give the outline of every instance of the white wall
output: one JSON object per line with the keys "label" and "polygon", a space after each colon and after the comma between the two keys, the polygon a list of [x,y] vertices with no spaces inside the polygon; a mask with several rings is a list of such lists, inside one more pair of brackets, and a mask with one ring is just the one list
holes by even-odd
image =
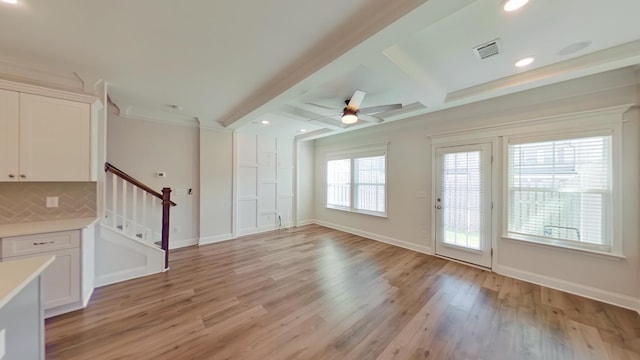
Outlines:
{"label": "white wall", "polygon": [[314,144],[312,141],[302,141],[296,143],[296,161],[297,165],[296,172],[296,222],[297,226],[313,223],[315,218],[314,209]]}
{"label": "white wall", "polygon": [[272,230],[279,228],[281,223],[283,228],[292,225],[294,208],[293,179],[294,170],[293,161],[293,139],[289,139],[258,135],[250,132],[237,132],[235,136],[236,166],[236,227],[235,235],[238,236]]}
{"label": "white wall", "polygon": [[[199,192],[199,130],[194,127],[175,126],[161,123],[126,118],[110,113],[108,117],[107,132],[107,161],[144,183],[159,191],[164,187],[169,187],[173,189],[171,199],[179,205],[172,207],[170,218],[171,225],[170,242],[171,247],[187,246],[197,243],[199,236]],[[155,175],[159,171],[164,171],[168,174],[166,178],[160,178]],[[185,194],[187,189],[192,189],[192,195]]]}
{"label": "white wall", "polygon": [[[318,223],[432,254],[431,223],[431,198],[432,176],[430,135],[485,127],[499,135],[501,125],[543,117],[638,103],[638,86],[634,69],[623,69],[616,71],[579,79],[448,110],[428,114],[418,117],[332,137],[316,140],[314,173],[315,183],[315,217]],[[638,196],[639,133],[637,120],[624,123],[623,158],[625,162],[622,187],[624,215],[622,240],[626,259],[615,259],[508,240],[498,240],[496,271],[535,282],[632,308],[640,308],[639,265]],[[325,164],[327,153],[356,146],[388,142],[388,219],[344,212],[325,208]]]}
{"label": "white wall", "polygon": [[215,130],[200,129],[200,209],[199,214],[200,238],[199,245],[232,239],[232,202],[233,144],[233,137],[231,132]]}

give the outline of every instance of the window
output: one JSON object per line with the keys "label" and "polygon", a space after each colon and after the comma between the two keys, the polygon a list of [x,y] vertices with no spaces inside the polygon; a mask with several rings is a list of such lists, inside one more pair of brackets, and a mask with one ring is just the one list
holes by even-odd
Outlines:
{"label": "window", "polygon": [[386,145],[383,147],[368,148],[348,153],[331,154],[327,161],[327,207],[337,209],[382,216],[386,216]]}
{"label": "window", "polygon": [[562,244],[604,251],[611,251],[612,233],[611,219],[612,207],[611,175],[612,163],[610,134],[593,136],[555,139],[522,140],[510,139],[508,147],[508,231],[510,237],[556,244]]}

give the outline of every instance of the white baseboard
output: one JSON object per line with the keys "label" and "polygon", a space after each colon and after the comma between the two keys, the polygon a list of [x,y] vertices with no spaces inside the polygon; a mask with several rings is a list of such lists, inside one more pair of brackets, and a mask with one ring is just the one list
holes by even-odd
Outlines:
{"label": "white baseboard", "polygon": [[83,306],[83,308],[87,306],[89,302],[94,291],[94,289],[93,287],[84,292],[82,300]]}
{"label": "white baseboard", "polygon": [[571,282],[529,272],[517,269],[512,267],[497,264],[493,267],[493,271],[499,274],[558,290],[588,298],[606,303],[633,310],[640,313],[640,299],[625,295],[607,291]]}
{"label": "white baseboard", "polygon": [[257,234],[265,232],[273,231],[277,230],[275,225],[267,225],[269,226],[265,226],[257,228],[246,229],[238,230],[238,232],[237,236],[244,236]]}
{"label": "white baseboard", "polygon": [[124,281],[133,279],[144,276],[150,275],[153,273],[147,273],[147,269],[144,265],[140,267],[134,268],[112,273],[102,276],[96,277],[95,281],[96,287],[100,287]]}
{"label": "white baseboard", "polygon": [[198,244],[200,246],[226,241],[233,239],[233,235],[230,233],[226,234],[224,234],[212,236],[203,237],[199,239]]}
{"label": "white baseboard", "polygon": [[316,224],[316,220],[312,219],[307,219],[309,220],[305,220],[297,221],[296,226],[304,226],[309,225]]}
{"label": "white baseboard", "polygon": [[186,239],[175,241],[169,241],[169,249],[175,249],[184,247],[193,246],[198,244],[198,239],[194,238],[190,239]]}
{"label": "white baseboard", "polygon": [[406,241],[385,236],[361,230],[327,222],[316,220],[315,223],[316,224],[337,230],[349,233],[399,247],[426,254],[431,255],[433,254],[432,250],[429,246],[412,243]]}
{"label": "white baseboard", "polygon": [[64,305],[49,309],[45,310],[45,317],[46,319],[60,315],[70,312],[82,309],[87,306],[83,304],[80,300],[75,302],[70,304]]}

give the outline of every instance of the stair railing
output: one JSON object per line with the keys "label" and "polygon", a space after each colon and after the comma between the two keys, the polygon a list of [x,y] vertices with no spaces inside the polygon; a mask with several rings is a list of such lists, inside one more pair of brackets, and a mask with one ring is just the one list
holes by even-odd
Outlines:
{"label": "stair railing", "polygon": [[[164,187],[160,193],[106,161],[104,169],[106,173],[110,173],[111,177],[107,182],[111,181],[111,198],[107,200],[106,218],[110,217],[107,222],[115,230],[155,244],[156,228],[161,227],[160,247],[165,253],[165,269],[168,269],[169,251],[170,207],[178,205],[170,199],[171,188]],[[158,199],[161,200],[162,217],[158,227],[154,225],[158,218]],[[127,203],[130,198],[131,204]],[[131,194],[128,193],[131,187]],[[119,197],[121,202],[119,205]]]}

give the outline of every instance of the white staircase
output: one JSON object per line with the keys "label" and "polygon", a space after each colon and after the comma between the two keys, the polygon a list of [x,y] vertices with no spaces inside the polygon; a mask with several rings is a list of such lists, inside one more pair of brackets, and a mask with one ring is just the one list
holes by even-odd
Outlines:
{"label": "white staircase", "polygon": [[176,205],[169,200],[170,189],[164,188],[162,194],[153,190],[107,162],[105,166],[107,192],[104,217],[97,227],[96,250],[96,286],[102,286],[164,271],[168,269],[168,247],[169,207]]}

